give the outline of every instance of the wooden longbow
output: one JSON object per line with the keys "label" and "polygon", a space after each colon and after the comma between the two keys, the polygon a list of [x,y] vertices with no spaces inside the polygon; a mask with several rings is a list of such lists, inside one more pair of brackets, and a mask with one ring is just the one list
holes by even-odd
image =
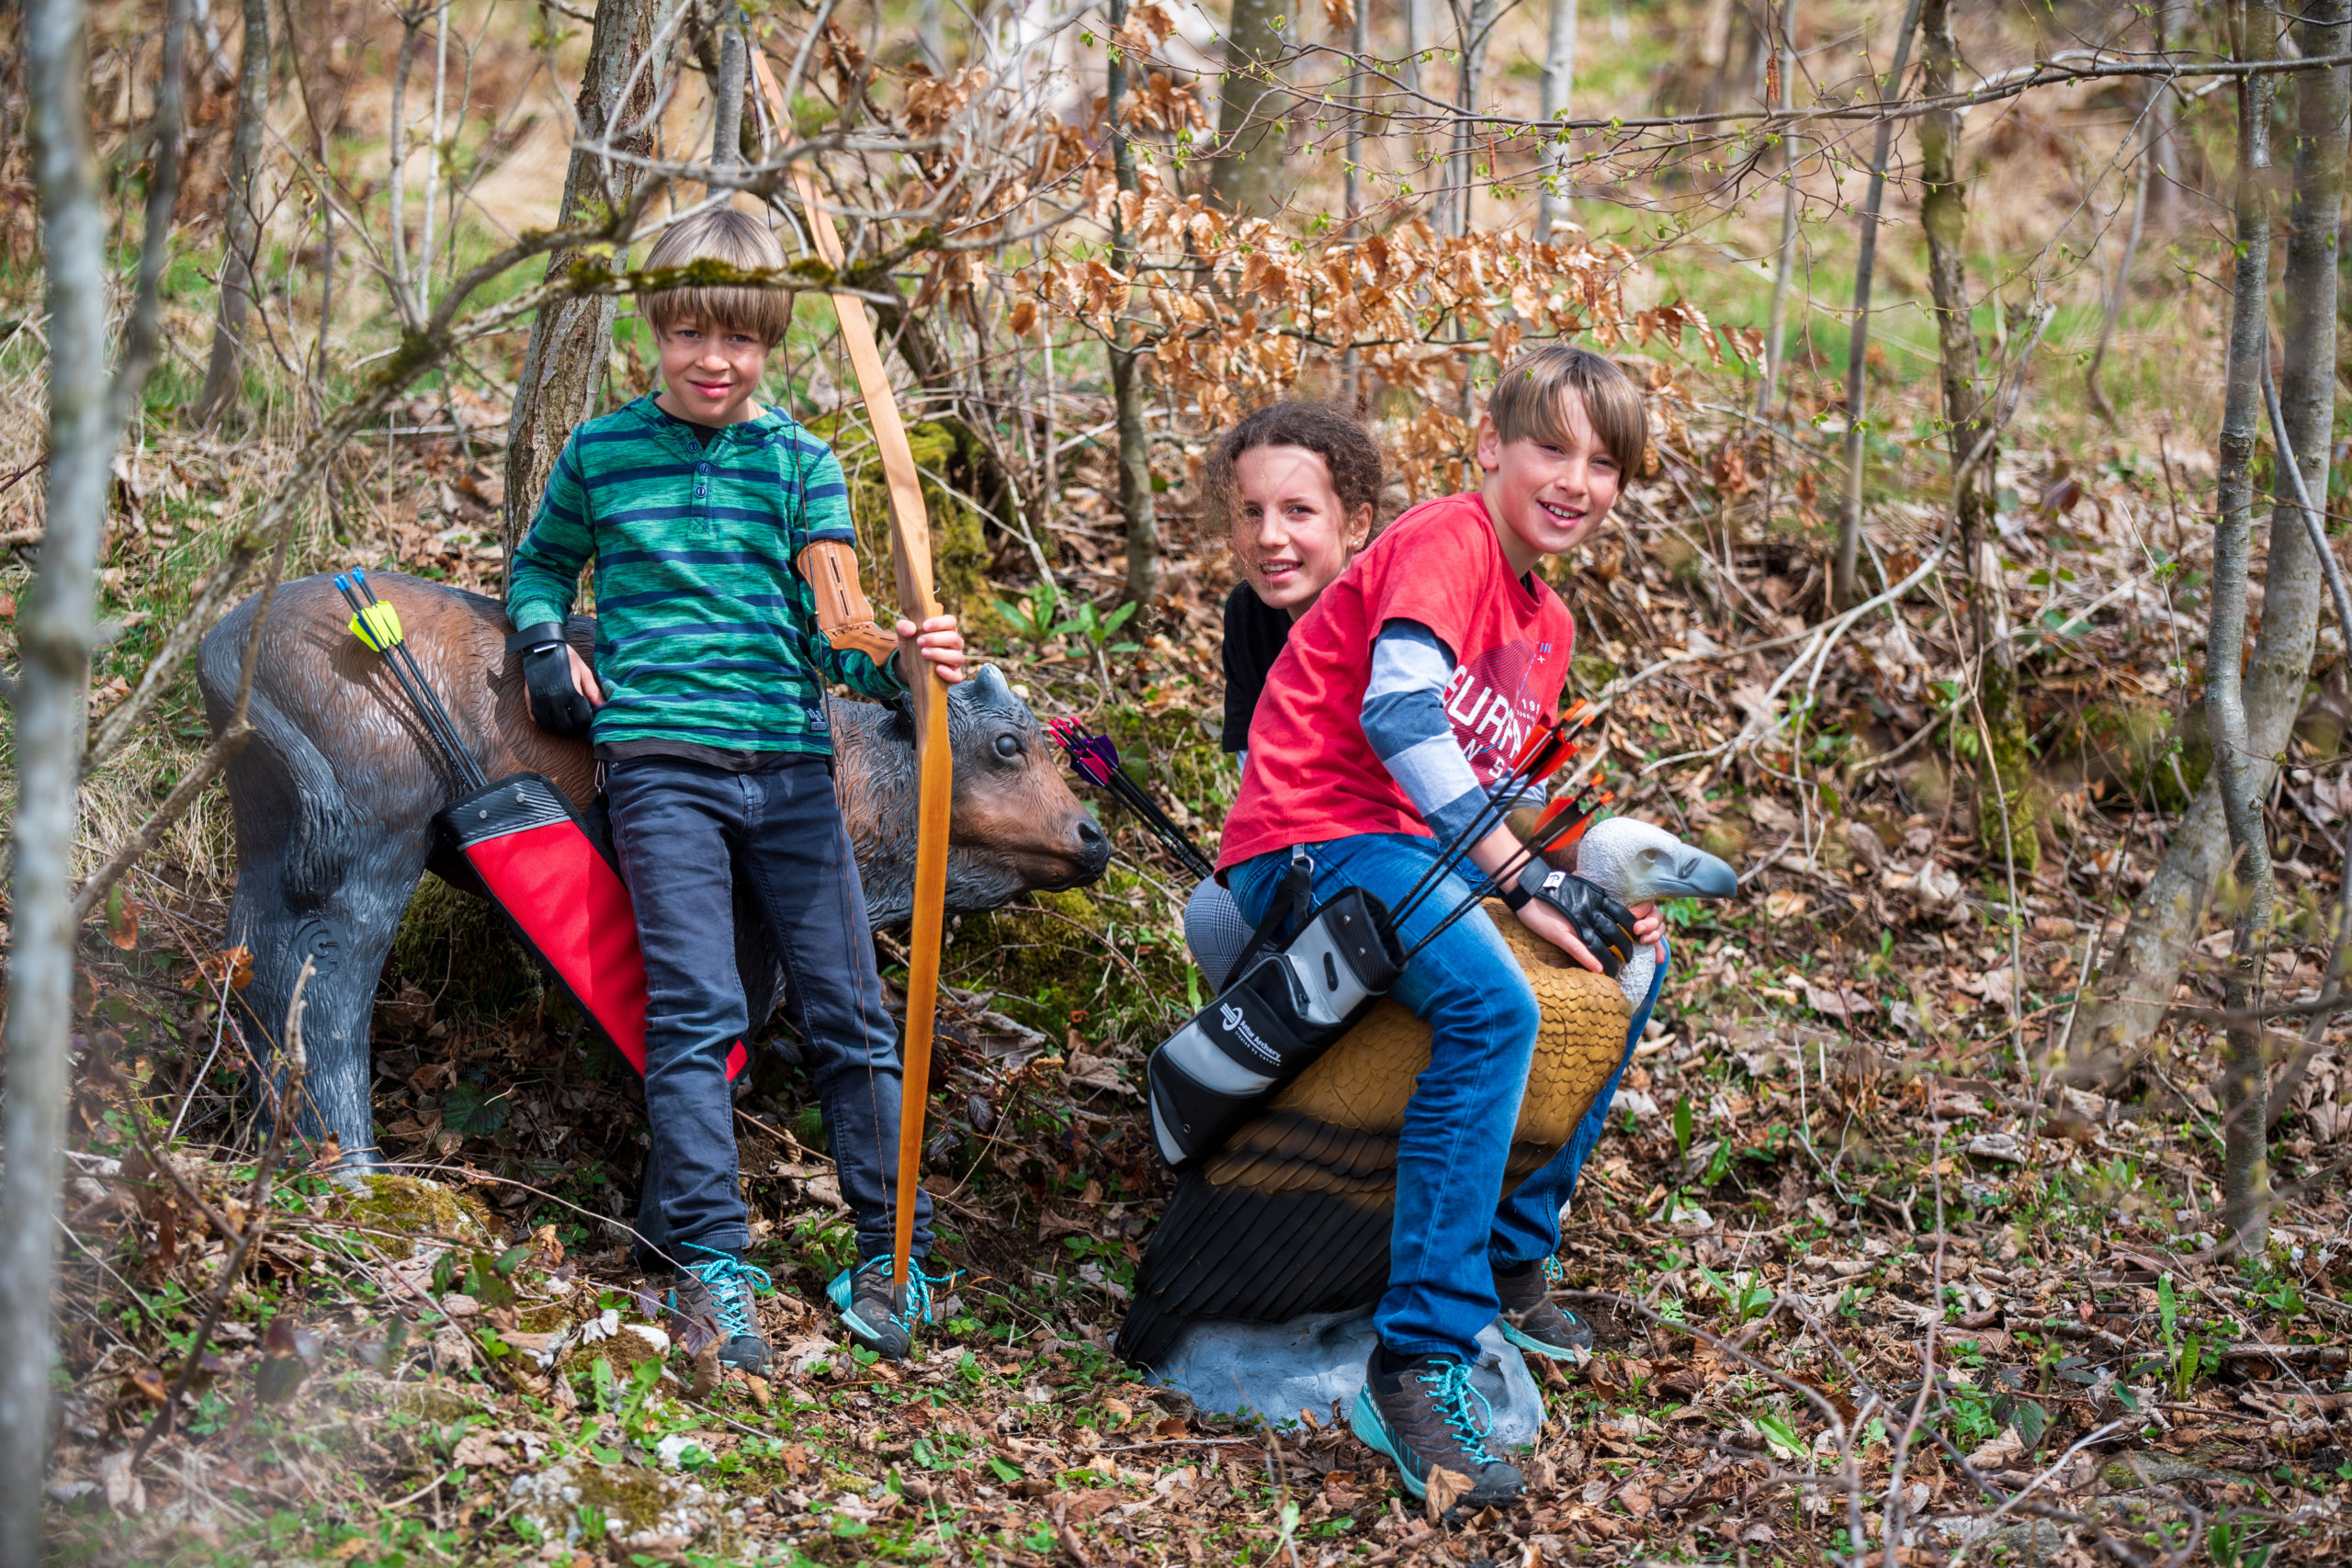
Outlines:
{"label": "wooden longbow", "polygon": [[[899,1312],[904,1313],[922,1151],[941,954],[953,784],[946,686],[920,655],[913,656],[922,668],[910,682],[917,739],[919,793],[894,1232],[893,1288]],[[932,551],[918,471],[865,302],[852,292],[831,294],[857,381],[865,400],[889,495],[892,560],[899,611],[917,625],[944,612],[934,597]],[[845,265],[841,241],[820,206],[808,166],[798,163],[792,171],[807,227],[821,258],[837,272]],[[760,85],[780,128],[792,123],[763,49],[750,51]]]}

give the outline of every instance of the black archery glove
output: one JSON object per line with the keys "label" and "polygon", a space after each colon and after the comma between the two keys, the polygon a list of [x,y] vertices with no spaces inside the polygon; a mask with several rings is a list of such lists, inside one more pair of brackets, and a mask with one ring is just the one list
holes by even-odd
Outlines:
{"label": "black archery glove", "polygon": [[1593,883],[1572,873],[1555,870],[1539,859],[1532,860],[1503,897],[1514,912],[1540,898],[1567,920],[1587,950],[1600,962],[1604,974],[1614,979],[1638,946],[1634,931],[1634,917],[1627,908]]}
{"label": "black archery glove", "polygon": [[520,629],[505,640],[508,652],[520,651],[531,716],[539,728],[561,737],[580,737],[588,734],[594,710],[588,699],[580,693],[573,682],[570,655],[560,622],[547,622]]}

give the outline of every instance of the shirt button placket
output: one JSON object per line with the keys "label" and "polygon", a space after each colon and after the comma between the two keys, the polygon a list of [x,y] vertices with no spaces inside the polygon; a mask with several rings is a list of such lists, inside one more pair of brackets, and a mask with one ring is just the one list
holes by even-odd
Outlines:
{"label": "shirt button placket", "polygon": [[708,499],[712,464],[706,459],[698,463],[693,492],[696,522],[707,523],[709,507]]}

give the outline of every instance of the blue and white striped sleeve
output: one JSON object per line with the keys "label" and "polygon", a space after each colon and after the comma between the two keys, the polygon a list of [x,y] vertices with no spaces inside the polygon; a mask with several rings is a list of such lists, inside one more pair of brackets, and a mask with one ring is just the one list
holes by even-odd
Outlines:
{"label": "blue and white striped sleeve", "polygon": [[1455,741],[1442,702],[1455,665],[1453,655],[1426,625],[1400,618],[1385,623],[1376,642],[1362,712],[1363,728],[1374,750],[1431,830],[1443,840],[1466,827],[1486,803],[1486,792]]}

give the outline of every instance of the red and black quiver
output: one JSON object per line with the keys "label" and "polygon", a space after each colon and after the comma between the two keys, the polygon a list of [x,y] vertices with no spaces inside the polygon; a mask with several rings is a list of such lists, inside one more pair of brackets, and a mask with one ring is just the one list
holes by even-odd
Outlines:
{"label": "red and black quiver", "polygon": [[[361,570],[334,580],[355,611],[351,630],[381,655],[467,792],[435,818],[525,947],[600,1035],[642,1076],[646,1061],[647,983],[631,900],[615,863],[553,781],[535,772],[517,773],[489,783],[407,649],[396,611],[375,596]],[[740,1039],[730,1045],[725,1066],[730,1083],[748,1066],[749,1054]]]}

